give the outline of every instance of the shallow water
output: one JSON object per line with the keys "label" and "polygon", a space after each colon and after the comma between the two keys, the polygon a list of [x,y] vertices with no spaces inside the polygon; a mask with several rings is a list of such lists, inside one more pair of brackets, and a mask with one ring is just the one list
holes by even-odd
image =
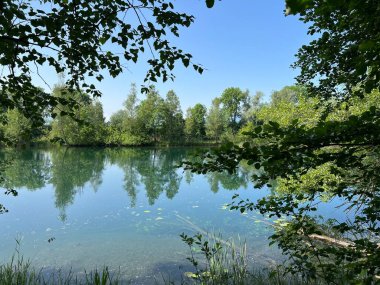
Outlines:
{"label": "shallow water", "polygon": [[264,223],[267,218],[255,213],[243,215],[235,211],[230,211],[226,204],[231,202],[231,197],[236,193],[255,199],[266,194],[266,190],[254,190],[249,181],[248,172],[243,169],[234,176],[220,174],[194,175],[175,167],[179,161],[186,158],[191,150],[182,148],[166,149],[113,149],[62,148],[45,150],[32,149],[1,151],[0,160],[5,162],[3,187],[13,187],[19,191],[18,197],[2,196],[2,202],[10,211],[0,216],[0,254],[1,262],[7,262],[14,252],[16,238],[21,241],[21,251],[37,268],[71,270],[78,273],[107,265],[110,269],[118,271],[127,280],[132,280],[132,284],[144,284],[162,279],[162,275],[180,279],[182,271],[192,270],[186,258],[189,254],[188,249],[178,236],[183,232],[191,236],[197,232],[220,233],[224,239],[246,240],[250,261],[254,264],[266,265],[281,257],[276,248],[267,246],[271,228]]}

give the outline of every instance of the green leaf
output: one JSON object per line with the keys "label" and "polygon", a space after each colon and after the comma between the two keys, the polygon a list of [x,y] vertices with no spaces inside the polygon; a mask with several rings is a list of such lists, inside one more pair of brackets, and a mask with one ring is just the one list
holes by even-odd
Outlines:
{"label": "green leaf", "polygon": [[190,62],[188,58],[183,58],[182,61],[184,66],[187,67],[189,66],[189,62]]}
{"label": "green leaf", "polygon": [[370,50],[376,47],[376,43],[372,40],[366,40],[362,42],[361,42],[359,46],[359,50],[361,51],[365,51]]}
{"label": "green leaf", "polygon": [[286,14],[295,14],[304,12],[304,11],[312,5],[313,1],[314,0],[286,0]]}
{"label": "green leaf", "polygon": [[206,0],[206,5],[208,8],[212,8],[214,5],[215,0]]}

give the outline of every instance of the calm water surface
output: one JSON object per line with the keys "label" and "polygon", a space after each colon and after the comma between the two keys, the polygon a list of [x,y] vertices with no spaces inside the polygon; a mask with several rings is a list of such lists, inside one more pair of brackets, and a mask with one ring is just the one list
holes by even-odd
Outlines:
{"label": "calm water surface", "polygon": [[35,149],[4,151],[0,152],[0,160],[9,162],[5,167],[4,175],[7,179],[2,186],[18,189],[19,197],[1,196],[2,202],[10,212],[0,216],[1,237],[0,250],[1,262],[7,262],[14,251],[16,238],[21,240],[21,252],[37,267],[53,270],[58,268],[78,273],[106,265],[115,270],[119,270],[123,277],[135,284],[145,284],[151,281],[162,279],[162,275],[168,274],[174,278],[180,278],[182,271],[192,270],[186,258],[189,254],[188,249],[178,236],[183,232],[190,235],[200,231],[211,233],[221,233],[224,239],[241,239],[247,241],[249,257],[253,264],[268,264],[280,257],[276,248],[266,246],[271,230],[265,223],[266,218],[253,212],[245,216],[226,207],[235,192],[255,200],[266,192],[255,190],[249,182],[249,172],[243,169],[234,176],[221,174],[193,175],[175,167],[180,161],[188,156],[190,150],[181,148],[169,149],[114,149],[61,148],[46,150]]}

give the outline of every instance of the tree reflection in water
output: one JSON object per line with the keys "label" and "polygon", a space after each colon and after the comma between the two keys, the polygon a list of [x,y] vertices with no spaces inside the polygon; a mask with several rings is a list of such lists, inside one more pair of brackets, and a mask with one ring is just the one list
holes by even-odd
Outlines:
{"label": "tree reflection in water", "polygon": [[[127,192],[130,199],[131,208],[136,205],[138,189],[144,189],[150,206],[164,193],[168,199],[172,199],[178,192],[183,175],[187,183],[191,183],[194,177],[192,173],[176,168],[180,161],[188,158],[192,150],[188,148],[165,148],[161,149],[145,148],[112,148],[108,149],[94,148],[53,148],[48,150],[34,149],[1,150],[0,155],[0,160],[12,162],[3,166],[2,173],[5,178],[1,183],[0,187],[17,189],[24,188],[33,191],[43,188],[48,184],[53,186],[55,193],[55,205],[60,211],[60,216],[64,221],[67,206],[73,203],[76,195],[82,191],[86,183],[92,186],[93,191],[97,191],[102,183],[102,176],[107,164],[118,166],[124,173],[123,189]],[[243,168],[233,176],[223,173],[210,173],[206,175],[211,191],[218,192],[221,187],[228,190],[232,190],[247,186],[249,175],[249,170]]]}

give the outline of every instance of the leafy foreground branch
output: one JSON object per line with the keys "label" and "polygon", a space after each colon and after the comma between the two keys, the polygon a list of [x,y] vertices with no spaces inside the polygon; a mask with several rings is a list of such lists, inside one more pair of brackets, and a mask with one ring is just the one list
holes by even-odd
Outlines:
{"label": "leafy foreground branch", "polygon": [[[292,121],[285,122],[289,112],[284,109],[282,114],[275,108],[268,108],[277,114],[277,118],[269,112],[271,119],[258,126],[247,129],[245,144],[228,144],[216,151],[207,153],[196,162],[185,162],[185,168],[200,173],[227,171],[233,173],[243,160],[257,169],[252,178],[256,188],[272,187],[272,194],[255,202],[248,200],[235,200],[231,207],[242,212],[252,210],[287,219],[287,223],[270,238],[274,241],[292,261],[286,271],[293,273],[301,273],[305,276],[316,279],[322,278],[332,284],[338,278],[352,284],[371,284],[379,282],[380,270],[380,180],[380,110],[379,103],[380,73],[379,57],[380,37],[379,20],[380,2],[372,0],[330,1],[320,0],[288,1],[289,13],[299,13],[301,21],[308,24],[308,34],[314,37],[312,41],[299,49],[294,66],[300,68],[300,74],[297,78],[297,83],[306,87],[305,96],[320,101],[308,112],[302,112],[302,101],[295,102],[296,109],[301,111]],[[344,216],[338,220],[318,218],[321,202],[333,200]],[[349,245],[344,247],[321,240],[311,239],[315,236],[324,236],[346,241]],[[376,100],[366,103],[368,95]]]}
{"label": "leafy foreground branch", "polygon": [[[300,273],[311,278],[322,278],[331,283],[345,268],[341,277],[352,282],[377,282],[380,271],[380,249],[379,244],[380,228],[379,221],[380,195],[378,188],[380,184],[379,167],[380,111],[373,106],[356,116],[352,115],[346,119],[321,121],[312,127],[307,127],[296,120],[288,126],[282,126],[274,121],[257,127],[253,131],[245,133],[251,140],[241,145],[229,144],[217,150],[206,153],[201,160],[193,162],[185,162],[185,168],[200,173],[226,170],[233,174],[242,160],[258,169],[252,176],[256,189],[266,185],[274,189],[272,194],[255,202],[235,198],[231,208],[242,212],[255,210],[274,216],[287,218],[289,222],[271,237],[290,258],[294,262],[286,269],[292,273]],[[330,220],[327,227],[327,219],[317,218],[319,205],[324,201],[334,200],[346,215],[344,220]],[[321,240],[311,239],[311,237],[324,236],[345,240],[350,245],[344,247]]]}
{"label": "leafy foreground branch", "polygon": [[65,73],[67,79],[65,84],[70,91],[77,91],[81,89],[96,97],[102,95],[94,84],[85,83],[90,77],[99,82],[103,80],[106,71],[112,78],[120,75],[125,69],[128,63],[135,63],[143,57],[148,65],[145,81],[157,82],[158,77],[165,81],[174,79],[173,68],[177,63],[192,67],[201,74],[204,68],[192,62],[192,56],[168,42],[171,36],[178,37],[180,28],[190,26],[194,20],[193,16],[177,11],[172,2],[159,0],[145,1],[38,1],[40,2],[6,0],[0,2],[0,63],[7,71],[0,74],[0,100],[2,107],[19,110],[37,126],[43,123],[44,110],[50,111],[53,117],[62,113],[52,109],[60,104],[68,107],[72,111],[79,106],[69,98],[52,96],[33,86],[32,75],[35,74],[48,85],[40,69],[48,67],[50,72]]}

